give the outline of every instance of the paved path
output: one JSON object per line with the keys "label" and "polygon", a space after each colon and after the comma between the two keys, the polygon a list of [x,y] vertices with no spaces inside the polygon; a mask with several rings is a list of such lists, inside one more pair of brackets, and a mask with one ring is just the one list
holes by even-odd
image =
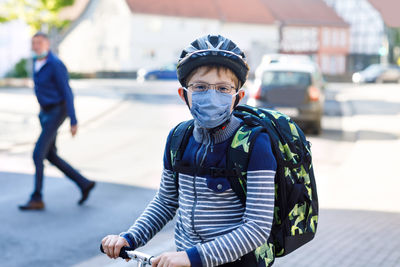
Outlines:
{"label": "paved path", "polygon": [[[83,267],[103,266],[110,267],[135,266],[131,263],[127,263],[121,259],[111,260],[99,253],[98,246],[101,239],[107,234],[120,232],[128,228],[154,194],[155,190],[105,183],[99,183],[87,203],[81,207],[75,205],[80,196],[75,186],[66,179],[54,178],[47,178],[45,182],[45,192],[46,210],[42,212],[20,212],[17,208],[18,204],[25,201],[31,189],[32,175],[0,172],[0,209],[3,215],[0,221],[0,266],[15,267],[25,266],[38,267],[66,266]],[[393,267],[400,266],[400,213],[327,209],[321,209],[318,233],[313,241],[286,257],[277,259],[274,266],[323,267],[333,266],[354,267]],[[173,223],[170,223],[156,238],[141,250],[147,253],[156,255],[163,251],[173,250]]]}
{"label": "paved path", "polygon": [[[33,179],[32,175],[0,172],[0,209],[1,213],[0,226],[0,266],[9,267],[18,267],[27,266],[36,267],[71,266],[100,255],[99,246],[102,238],[108,234],[118,234],[128,228],[142,211],[147,203],[154,197],[155,190],[108,183],[98,183],[86,203],[82,207],[76,204],[81,195],[76,186],[66,179],[46,177],[45,181],[44,196],[47,208],[43,211],[30,211],[22,212],[17,209],[17,205],[23,203],[27,200],[32,188]],[[109,264],[114,262],[101,255],[102,264]],[[170,233],[172,232],[173,224],[168,224],[164,231]],[[102,266],[90,264],[86,266]],[[168,248],[166,243],[163,248]],[[172,239],[168,236],[167,241]],[[162,233],[158,238],[162,238]]]}

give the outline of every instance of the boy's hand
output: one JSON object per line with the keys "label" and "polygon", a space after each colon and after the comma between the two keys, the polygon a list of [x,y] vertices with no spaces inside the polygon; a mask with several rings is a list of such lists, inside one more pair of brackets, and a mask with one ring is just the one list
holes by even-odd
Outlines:
{"label": "boy's hand", "polygon": [[102,246],[105,254],[111,258],[115,259],[119,257],[119,255],[121,248],[125,246],[129,248],[129,244],[126,239],[117,235],[109,235],[102,239]]}
{"label": "boy's hand", "polygon": [[153,260],[152,267],[189,267],[191,266],[190,261],[188,257],[186,252],[183,251],[179,252],[167,252],[162,254]]}

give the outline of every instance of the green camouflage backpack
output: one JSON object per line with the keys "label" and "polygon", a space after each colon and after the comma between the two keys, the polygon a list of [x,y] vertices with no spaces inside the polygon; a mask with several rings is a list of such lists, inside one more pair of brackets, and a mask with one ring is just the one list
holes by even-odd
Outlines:
{"label": "green camouflage backpack", "polygon": [[[272,265],[276,257],[283,257],[313,239],[317,229],[318,213],[318,202],[316,186],[312,163],[310,145],[300,128],[287,116],[274,110],[256,108],[244,105],[238,105],[234,111],[234,115],[244,121],[237,131],[227,152],[227,169],[219,169],[215,168],[197,170],[202,174],[206,174],[216,177],[227,177],[233,190],[245,206],[246,198],[246,178],[248,162],[255,139],[262,132],[266,132],[270,136],[272,150],[277,162],[277,169],[275,177],[275,203],[273,224],[270,235],[266,243],[255,250],[254,254],[258,267],[264,267]],[[193,130],[193,120],[179,124],[175,129],[171,139],[170,151],[172,167],[175,173],[175,180],[178,185],[178,173],[182,168],[178,165]]]}

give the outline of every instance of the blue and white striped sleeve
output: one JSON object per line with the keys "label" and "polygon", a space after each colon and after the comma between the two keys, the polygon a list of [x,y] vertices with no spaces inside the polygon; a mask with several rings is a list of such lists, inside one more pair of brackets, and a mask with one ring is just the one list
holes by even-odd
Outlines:
{"label": "blue and white striped sleeve", "polygon": [[167,140],[167,143],[164,155],[164,168],[159,189],[152,201],[148,205],[144,211],[127,232],[124,232],[119,235],[122,236],[127,240],[131,247],[137,248],[144,245],[169,222],[175,215],[178,205],[178,194],[174,178],[173,173],[170,169],[168,163],[166,165],[169,152],[169,144]]}
{"label": "blue and white striped sleeve", "polygon": [[227,234],[222,235],[209,242],[196,245],[196,249],[191,249],[187,252],[196,258],[196,251],[199,255],[201,260],[202,266],[215,266],[235,261],[244,255],[252,251],[266,242],[269,236],[272,225],[274,210],[274,202],[275,196],[274,183],[274,179],[277,166],[275,158],[273,155],[269,138],[267,134],[261,133],[256,140],[249,161],[247,176],[247,192],[245,212],[242,219],[244,224]]}

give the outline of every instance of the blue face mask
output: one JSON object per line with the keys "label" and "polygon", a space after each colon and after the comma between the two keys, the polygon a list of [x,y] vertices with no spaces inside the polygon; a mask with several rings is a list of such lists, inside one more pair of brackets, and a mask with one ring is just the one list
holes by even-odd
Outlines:
{"label": "blue face mask", "polygon": [[35,60],[39,60],[44,58],[47,57],[48,53],[48,51],[44,51],[46,52],[43,52],[39,54],[35,53],[37,52],[32,52],[32,58]]}
{"label": "blue face mask", "polygon": [[238,93],[233,95],[229,94],[221,93],[214,89],[210,89],[203,92],[192,92],[192,106],[190,110],[193,117],[199,126],[203,128],[210,129],[214,128],[221,125],[229,119],[231,115],[231,110],[232,100]]}

